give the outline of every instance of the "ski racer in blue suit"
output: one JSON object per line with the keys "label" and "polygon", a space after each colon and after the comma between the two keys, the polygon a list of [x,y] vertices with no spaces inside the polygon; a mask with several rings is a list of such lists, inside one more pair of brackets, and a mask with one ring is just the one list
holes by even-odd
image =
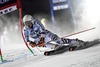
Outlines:
{"label": "ski racer in blue suit", "polygon": [[52,46],[50,46],[49,42],[50,43],[52,41],[58,44],[54,45],[53,44],[53,49],[54,48],[56,48],[56,46],[64,46],[64,44],[74,45],[78,45],[81,44],[79,43],[84,44],[84,41],[76,39],[61,38],[55,34],[51,32],[46,29],[45,28],[41,22],[37,19],[35,19],[30,15],[26,15],[23,17],[24,29],[23,27],[24,35],[25,39],[28,44],[32,47],[39,46],[40,47],[52,47]]}

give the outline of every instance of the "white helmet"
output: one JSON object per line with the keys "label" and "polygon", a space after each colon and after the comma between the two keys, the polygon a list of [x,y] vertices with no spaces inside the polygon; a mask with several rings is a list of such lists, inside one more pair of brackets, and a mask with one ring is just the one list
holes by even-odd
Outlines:
{"label": "white helmet", "polygon": [[23,23],[27,22],[28,21],[32,21],[33,19],[34,18],[30,15],[25,15],[23,18]]}

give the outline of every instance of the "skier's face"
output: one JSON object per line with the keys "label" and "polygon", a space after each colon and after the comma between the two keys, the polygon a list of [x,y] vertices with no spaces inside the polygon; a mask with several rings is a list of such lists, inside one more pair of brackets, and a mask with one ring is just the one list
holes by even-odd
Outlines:
{"label": "skier's face", "polygon": [[26,21],[25,24],[25,26],[27,26],[31,28],[32,26],[32,22],[30,21]]}

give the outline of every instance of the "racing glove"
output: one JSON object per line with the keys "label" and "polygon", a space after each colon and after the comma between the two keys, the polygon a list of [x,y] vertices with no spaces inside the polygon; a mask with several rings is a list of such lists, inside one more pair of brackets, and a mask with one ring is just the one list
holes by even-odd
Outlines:
{"label": "racing glove", "polygon": [[33,49],[36,45],[36,43],[31,41],[30,40],[29,44]]}
{"label": "racing glove", "polygon": [[41,37],[40,40],[39,45],[38,43],[39,47],[43,47],[45,42],[44,40],[46,39],[43,37]]}

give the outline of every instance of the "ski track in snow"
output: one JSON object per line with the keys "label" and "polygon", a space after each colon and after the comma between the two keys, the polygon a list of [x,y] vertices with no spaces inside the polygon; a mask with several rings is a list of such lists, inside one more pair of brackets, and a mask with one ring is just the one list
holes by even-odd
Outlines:
{"label": "ski track in snow", "polygon": [[[8,51],[11,53],[5,53],[4,59],[10,60],[14,60],[13,62],[3,63],[5,64],[0,64],[0,67],[100,67],[100,43],[98,46],[94,46],[89,48],[75,51],[70,52],[66,52],[62,54],[55,55],[49,56],[44,56],[42,51],[40,54],[39,51],[37,56],[33,56],[31,53],[30,54],[28,50],[22,50]],[[35,52],[37,52],[36,50]]]}

